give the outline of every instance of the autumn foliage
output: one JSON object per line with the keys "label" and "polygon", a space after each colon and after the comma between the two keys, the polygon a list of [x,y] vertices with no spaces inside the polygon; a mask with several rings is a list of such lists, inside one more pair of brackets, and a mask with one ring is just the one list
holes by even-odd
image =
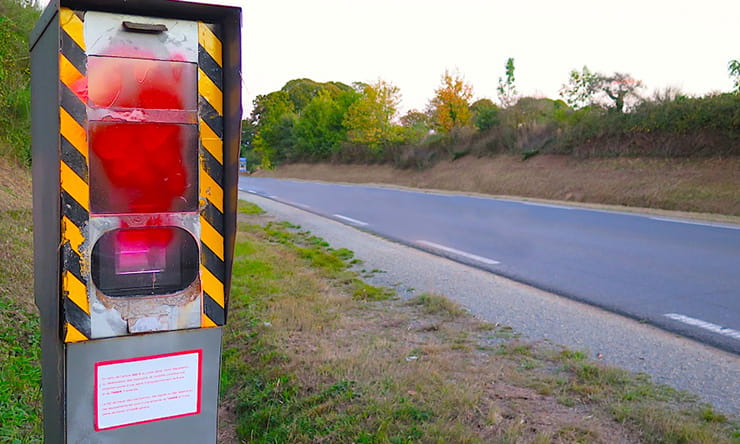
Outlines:
{"label": "autumn foliage", "polygon": [[[514,58],[509,58],[505,67],[505,76],[499,79],[497,103],[487,98],[474,99],[473,88],[459,72],[446,70],[424,111],[412,110],[401,116],[397,115],[401,94],[397,87],[381,79],[372,84],[356,83],[351,86],[335,82],[319,83],[306,79],[291,80],[279,91],[256,97],[253,114],[243,124],[243,152],[251,166],[269,166],[280,162],[321,161],[372,163],[390,163],[402,167],[424,168],[444,159],[455,159],[470,154],[479,156],[500,153],[516,153],[526,159],[541,153],[562,154],[581,157],[643,156],[664,157],[740,156],[740,122],[738,118],[740,96],[737,92],[693,97],[672,89],[657,93],[653,98],[643,97],[643,82],[625,73],[604,74],[590,71],[585,65],[581,71],[573,70],[561,91],[561,100],[519,96],[515,85]],[[730,78],[738,78],[740,63],[729,63]]]}
{"label": "autumn foliage", "polygon": [[452,131],[454,129],[469,126],[473,117],[470,105],[473,95],[472,86],[466,83],[459,73],[452,73],[446,70],[442,78],[442,84],[436,91],[429,105],[429,113],[431,117],[434,128],[446,132]]}

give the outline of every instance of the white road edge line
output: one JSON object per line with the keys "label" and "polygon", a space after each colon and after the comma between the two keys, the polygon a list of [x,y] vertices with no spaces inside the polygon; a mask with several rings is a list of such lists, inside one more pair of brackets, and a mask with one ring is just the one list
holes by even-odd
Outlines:
{"label": "white road edge line", "polygon": [[368,223],[358,220],[339,214],[334,214],[333,217],[340,219],[355,225],[363,226],[367,226],[369,224]]}
{"label": "white road edge line", "polygon": [[543,207],[567,210],[580,210],[580,208],[566,206],[553,204],[548,204],[532,202],[524,201],[519,201],[517,202],[523,205]]}
{"label": "white road edge line", "polygon": [[721,326],[698,319],[680,314],[672,313],[664,314],[664,316],[677,321],[713,332],[725,336],[735,339],[740,340],[740,331]]}
{"label": "white road edge line", "polygon": [[283,200],[282,202],[289,205],[306,209],[310,209],[311,207],[305,204],[299,203],[293,201],[287,200]]}
{"label": "white road edge line", "polygon": [[687,221],[683,220],[667,218],[657,217],[650,217],[651,220],[684,224],[693,225],[704,226],[716,228],[720,228],[736,230],[740,230],[740,226],[734,226],[722,224],[721,223],[701,222]]}
{"label": "white road edge line", "polygon": [[423,240],[417,240],[416,243],[420,245],[457,255],[479,262],[490,265],[497,265],[501,262],[492,259],[480,256],[462,251],[452,248],[441,245],[431,242]]}

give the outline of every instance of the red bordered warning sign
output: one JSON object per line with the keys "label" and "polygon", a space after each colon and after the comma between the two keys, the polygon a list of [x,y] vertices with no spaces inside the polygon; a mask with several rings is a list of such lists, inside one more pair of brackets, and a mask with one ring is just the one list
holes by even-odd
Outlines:
{"label": "red bordered warning sign", "polygon": [[201,409],[202,366],[202,350],[191,350],[181,352],[119,360],[100,362],[95,364],[94,393],[94,430],[98,431],[191,415],[199,414]]}

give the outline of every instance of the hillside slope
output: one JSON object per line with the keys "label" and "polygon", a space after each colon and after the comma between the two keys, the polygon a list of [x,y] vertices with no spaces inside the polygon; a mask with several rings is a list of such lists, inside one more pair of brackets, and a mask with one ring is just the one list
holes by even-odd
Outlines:
{"label": "hillside slope", "polygon": [[619,158],[598,158],[584,159],[555,155],[541,155],[522,161],[520,156],[498,155],[489,157],[466,156],[454,161],[441,162],[428,169],[399,169],[386,165],[286,164],[274,170],[254,172],[255,176],[320,180],[338,182],[389,184],[410,187],[509,196],[682,211],[720,215],[740,216],[740,157],[697,159]]}

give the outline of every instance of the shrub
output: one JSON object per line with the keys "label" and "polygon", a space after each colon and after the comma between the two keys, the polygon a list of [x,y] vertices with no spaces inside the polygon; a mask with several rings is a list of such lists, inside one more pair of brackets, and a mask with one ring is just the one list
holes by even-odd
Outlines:
{"label": "shrub", "polygon": [[41,12],[27,2],[15,0],[0,0],[0,62],[0,121],[0,156],[15,159],[29,165],[31,158],[30,147],[30,57],[28,53],[28,36]]}

